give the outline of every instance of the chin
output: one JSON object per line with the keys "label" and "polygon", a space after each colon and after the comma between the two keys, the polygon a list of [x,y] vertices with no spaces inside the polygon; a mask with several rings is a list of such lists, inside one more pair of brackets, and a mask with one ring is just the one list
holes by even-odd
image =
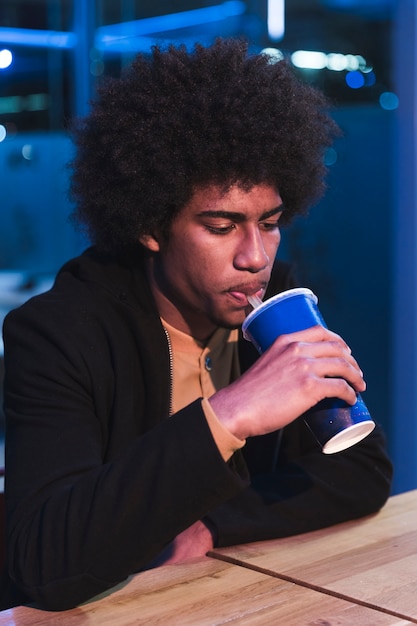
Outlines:
{"label": "chin", "polygon": [[242,314],[231,317],[219,319],[215,322],[217,326],[231,330],[238,328],[240,328],[246,316],[246,315],[243,311]]}

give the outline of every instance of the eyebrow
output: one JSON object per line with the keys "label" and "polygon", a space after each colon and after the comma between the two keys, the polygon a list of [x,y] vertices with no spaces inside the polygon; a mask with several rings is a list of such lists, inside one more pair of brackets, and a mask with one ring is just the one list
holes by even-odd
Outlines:
{"label": "eyebrow", "polygon": [[[243,221],[247,218],[246,214],[235,211],[217,210],[203,210],[196,215],[199,217],[209,217],[229,219],[236,221]],[[284,211],[285,209],[283,204],[278,206],[263,213],[260,217],[260,221],[267,219],[275,215]]]}

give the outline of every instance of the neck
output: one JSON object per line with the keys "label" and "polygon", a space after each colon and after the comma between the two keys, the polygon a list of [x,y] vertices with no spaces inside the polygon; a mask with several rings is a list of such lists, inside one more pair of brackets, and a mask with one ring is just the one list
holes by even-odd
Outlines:
{"label": "neck", "polygon": [[207,321],[207,324],[202,323],[202,316],[195,313],[185,311],[175,300],[175,294],[169,295],[169,288],[164,287],[163,277],[160,277],[157,270],[155,256],[150,256],[146,261],[146,269],[147,275],[153,296],[160,316],[169,324],[173,327],[193,337],[195,340],[204,345],[207,343],[217,328],[215,325]]}

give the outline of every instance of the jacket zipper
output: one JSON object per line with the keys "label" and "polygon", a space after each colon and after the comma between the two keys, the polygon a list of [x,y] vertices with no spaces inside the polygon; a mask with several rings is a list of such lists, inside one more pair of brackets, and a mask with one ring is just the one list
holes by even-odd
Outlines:
{"label": "jacket zipper", "polygon": [[167,341],[169,357],[170,380],[169,399],[169,417],[171,417],[173,413],[173,353],[171,340],[167,329],[163,326]]}

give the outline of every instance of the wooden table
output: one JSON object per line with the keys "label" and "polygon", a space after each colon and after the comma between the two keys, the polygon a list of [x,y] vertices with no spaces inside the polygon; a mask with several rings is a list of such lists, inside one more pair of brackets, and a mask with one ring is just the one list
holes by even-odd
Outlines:
{"label": "wooden table", "polygon": [[72,610],[54,613],[27,607],[20,607],[0,612],[0,626],[118,626],[157,625],[170,626],[213,626],[223,624],[245,626],[314,626],[336,624],[340,626],[404,626],[411,622],[325,594],[243,567],[210,558],[202,558],[186,564],[166,566],[136,575],[126,584],[114,592]]}
{"label": "wooden table", "polygon": [[296,584],[356,603],[406,618],[417,624],[417,490],[391,497],[386,506],[376,515],[313,532],[284,539],[268,541],[214,550],[210,555]]}
{"label": "wooden table", "polygon": [[117,588],[75,609],[61,612],[49,612],[23,606],[0,612],[0,626],[135,626],[143,624],[170,626],[213,626],[223,624],[249,626],[331,626],[400,626],[417,623],[417,491],[391,498],[385,508],[377,515],[327,529],[289,538],[213,550],[208,556],[183,564],[166,566],[138,574]]}

